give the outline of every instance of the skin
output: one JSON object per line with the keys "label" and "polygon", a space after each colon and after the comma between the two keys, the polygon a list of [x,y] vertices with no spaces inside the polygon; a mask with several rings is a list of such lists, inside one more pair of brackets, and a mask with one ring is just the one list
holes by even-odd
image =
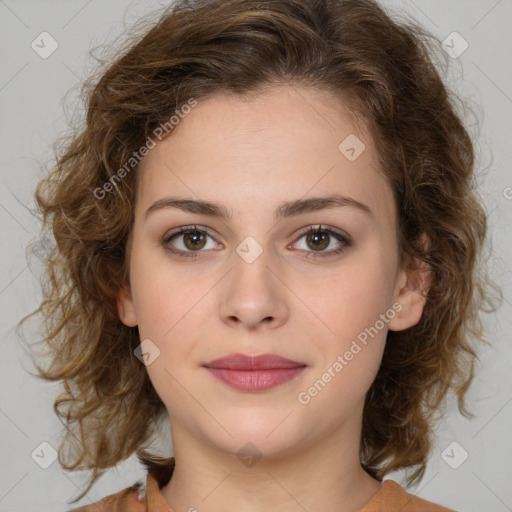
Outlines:
{"label": "skin", "polygon": [[[251,98],[219,94],[202,101],[182,120],[175,133],[152,149],[138,168],[134,226],[129,241],[130,283],[118,292],[118,309],[121,320],[128,326],[138,326],[141,340],[150,339],[161,353],[147,368],[150,379],[169,412],[176,466],[171,480],[161,492],[173,510],[265,512],[269,510],[291,511],[355,512],[365,505],[382,487],[362,469],[358,455],[364,398],[379,369],[388,329],[403,330],[418,323],[426,300],[420,291],[427,281],[427,273],[399,268],[397,241],[397,215],[391,189],[381,174],[372,141],[352,124],[339,100],[322,90],[285,85],[272,87]],[[212,376],[202,365],[216,358],[238,352],[249,354],[273,353],[308,365],[305,371],[294,379],[264,392],[252,393],[234,390]],[[363,331],[394,305],[401,304],[401,311],[306,405],[299,403],[298,394],[309,389]],[[272,213],[283,201],[343,193],[371,207],[371,216],[350,205],[308,212],[276,222]],[[162,241],[173,229],[193,224],[210,230],[196,260],[170,254]],[[217,202],[232,210],[232,219],[221,219],[167,208],[144,214],[154,202],[169,195]],[[341,254],[327,255],[341,245],[331,234],[322,249],[326,256],[313,259],[316,247],[300,229],[320,225],[349,235],[354,243]],[[356,134],[367,147],[355,161],[348,160],[337,147],[349,134]],[[252,263],[245,261],[235,250],[248,235],[264,250]],[[236,453],[250,441],[262,456],[251,468],[241,462]],[[194,249],[182,234],[166,245],[191,253]]]}

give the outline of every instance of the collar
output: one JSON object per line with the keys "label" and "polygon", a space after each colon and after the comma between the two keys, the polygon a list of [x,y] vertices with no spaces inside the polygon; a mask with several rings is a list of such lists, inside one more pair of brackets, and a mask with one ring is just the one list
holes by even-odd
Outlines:
{"label": "collar", "polygon": [[164,467],[154,468],[148,470],[146,482],[146,491],[144,501],[146,512],[174,512],[168,504],[161,493],[160,489],[168,483],[174,470],[175,462],[173,457],[169,459],[169,464]]}
{"label": "collar", "polygon": [[[165,466],[158,467],[154,467],[148,470],[146,482],[146,490],[144,500],[145,512],[175,512],[166,501],[161,493],[161,488],[167,484],[171,478],[175,465],[175,460],[172,456]],[[397,483],[391,480],[386,480],[382,483],[381,488],[359,512],[379,512],[383,510],[390,512],[400,511],[412,501],[419,499],[409,494]],[[449,509],[441,508],[435,510],[449,511]]]}

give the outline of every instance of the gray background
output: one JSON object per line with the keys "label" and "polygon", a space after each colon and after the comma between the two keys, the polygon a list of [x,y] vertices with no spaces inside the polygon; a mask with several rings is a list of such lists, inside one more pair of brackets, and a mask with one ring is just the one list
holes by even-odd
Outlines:
{"label": "gray background", "polygon": [[[25,246],[39,238],[38,223],[29,210],[33,205],[32,194],[44,168],[53,162],[52,143],[66,128],[66,115],[71,116],[76,107],[77,87],[94,64],[89,55],[90,48],[109,43],[140,17],[166,3],[119,0],[71,0],[33,1],[0,0],[0,33],[2,64],[0,75],[0,104],[1,114],[0,221],[2,240],[0,287],[1,371],[0,402],[0,512],[19,512],[31,510],[60,512],[70,508],[65,503],[85,485],[84,473],[64,473],[57,462],[43,470],[30,455],[52,451],[41,442],[57,447],[60,424],[51,410],[58,385],[41,382],[27,373],[30,365],[16,337],[15,324],[22,316],[37,307],[40,294],[37,276],[42,267],[36,258],[27,259]],[[469,403],[476,416],[473,420],[464,419],[456,410],[453,400],[449,402],[444,422],[440,426],[426,476],[411,492],[459,511],[474,512],[484,510],[499,512],[512,511],[512,445],[510,431],[512,420],[512,347],[510,343],[511,313],[510,260],[512,253],[512,136],[509,120],[512,114],[512,69],[510,55],[512,44],[512,0],[449,1],[403,0],[382,2],[388,7],[409,13],[443,41],[456,30],[470,46],[457,58],[453,58],[447,79],[454,90],[479,109],[477,119],[469,119],[477,145],[479,178],[490,218],[492,237],[492,273],[504,292],[503,305],[497,314],[486,316],[486,335],[493,345],[483,350],[476,380],[470,391]],[[92,503],[133,483],[145,473],[133,458],[108,472],[80,503]],[[58,49],[46,59],[41,58],[30,46],[44,30],[58,42]],[[403,484],[402,472],[389,475]],[[463,48],[455,39],[455,49]]]}

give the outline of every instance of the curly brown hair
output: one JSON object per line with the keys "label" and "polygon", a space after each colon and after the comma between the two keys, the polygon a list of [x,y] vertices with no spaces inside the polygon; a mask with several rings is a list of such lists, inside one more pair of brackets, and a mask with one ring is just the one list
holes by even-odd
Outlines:
{"label": "curly brown hair", "polygon": [[413,467],[408,484],[423,477],[432,441],[433,426],[450,390],[455,394],[460,412],[470,417],[464,398],[473,378],[477,344],[485,342],[480,311],[494,311],[491,289],[499,290],[484,268],[483,250],[487,229],[487,217],[476,189],[473,142],[456,108],[457,96],[447,90],[440,75],[439,40],[410,20],[396,20],[373,0],[181,0],[165,9],[155,24],[134,35],[85,82],[82,91],[87,113],[83,125],[60,143],[62,150],[51,172],[38,183],[35,196],[45,227],[50,227],[56,243],[47,260],[47,268],[42,285],[44,296],[39,308],[25,318],[40,313],[44,320],[43,344],[51,358],[47,369],[36,363],[40,378],[62,382],[64,390],[53,406],[66,431],[59,449],[59,460],[66,470],[93,470],[86,493],[104,471],[135,453],[147,467],[164,466],[169,460],[149,453],[146,448],[166,410],[150,381],[145,366],[133,355],[140,342],[138,328],[125,326],[119,318],[116,303],[117,291],[129,281],[126,243],[133,225],[136,167],[127,170],[126,164],[170,116],[193,98],[199,101],[219,92],[247,95],[276,84],[294,84],[326,90],[349,100],[354,119],[360,119],[374,140],[382,170],[393,190],[399,215],[399,248],[402,264],[409,254],[431,267],[431,282],[421,321],[404,331],[388,332],[382,365],[366,397],[361,438],[361,462],[367,473],[380,480],[389,471]]}

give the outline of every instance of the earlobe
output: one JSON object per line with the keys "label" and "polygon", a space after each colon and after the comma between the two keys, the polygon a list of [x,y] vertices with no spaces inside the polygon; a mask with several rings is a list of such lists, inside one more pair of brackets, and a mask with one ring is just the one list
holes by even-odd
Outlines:
{"label": "earlobe", "polygon": [[117,306],[118,314],[120,319],[126,326],[133,327],[137,325],[137,321],[136,314],[133,301],[129,287],[124,286],[119,289],[117,296]]}
{"label": "earlobe", "polygon": [[431,274],[430,267],[421,260],[415,259],[415,263],[412,270],[401,270],[397,282],[397,291],[394,297],[394,301],[401,304],[401,308],[396,315],[388,324],[389,330],[396,331],[400,331],[416,325],[421,319],[423,312],[429,287],[431,283]]}

